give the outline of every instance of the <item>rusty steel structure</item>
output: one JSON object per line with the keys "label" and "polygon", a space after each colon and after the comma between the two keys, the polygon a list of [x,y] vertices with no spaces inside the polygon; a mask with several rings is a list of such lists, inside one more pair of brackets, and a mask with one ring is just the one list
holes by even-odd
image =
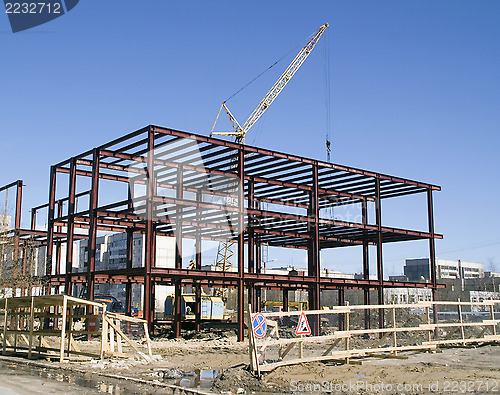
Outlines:
{"label": "rusty steel structure", "polygon": [[[87,299],[93,300],[95,285],[101,283],[126,284],[126,309],[131,310],[132,284],[143,284],[143,312],[152,332],[154,321],[155,285],[175,286],[175,306],[173,326],[176,337],[181,333],[181,294],[183,286],[192,286],[196,296],[196,325],[200,324],[201,286],[237,289],[238,340],[244,340],[245,291],[253,311],[259,311],[262,288],[283,290],[283,307],[287,309],[288,293],[292,290],[307,290],[311,310],[320,309],[322,290],[339,290],[339,303],[343,303],[344,290],[351,288],[364,290],[365,304],[370,304],[370,290],[378,290],[378,304],[383,304],[383,289],[389,287],[431,287],[435,299],[437,287],[435,266],[431,264],[431,282],[386,281],[383,277],[383,244],[413,240],[428,240],[430,263],[435,261],[435,240],[443,237],[434,231],[433,192],[441,190],[439,186],[345,166],[320,161],[176,130],[151,125],[50,167],[49,203],[32,209],[32,237],[39,237],[35,222],[38,209],[48,209],[48,221],[44,243],[46,247],[46,274],[52,286],[69,295],[73,294],[75,285],[85,286]],[[425,194],[427,203],[428,229],[424,231],[387,227],[382,224],[382,200],[411,194]],[[359,245],[362,249],[363,279],[332,278],[321,275],[320,250]],[[307,250],[308,271],[303,275],[279,275],[263,273],[260,256],[263,245]],[[127,236],[127,259],[122,268],[96,271],[96,241],[99,232],[125,232]],[[202,270],[203,242],[235,240],[237,271],[218,271]],[[157,236],[176,237],[175,267],[161,267],[156,264],[155,247]],[[73,250],[75,240],[87,240],[88,264],[84,273],[73,273]],[[325,213],[329,208],[348,205],[360,212],[361,221],[343,221],[328,217]],[[144,262],[142,267],[132,267],[134,233],[144,234]],[[182,239],[193,239],[196,250],[194,268],[183,267]],[[113,190],[123,190],[121,197],[105,204],[112,196],[101,194],[103,183],[118,185]],[[369,246],[376,247],[376,280],[369,277]],[[62,243],[66,244],[65,271],[61,270],[60,247]],[[88,199],[88,205],[76,204],[78,199]],[[319,323],[312,323],[313,331],[318,331]],[[68,179],[59,186],[61,174]],[[383,327],[383,314],[379,315],[379,325]],[[91,186],[83,190],[76,185]]]}

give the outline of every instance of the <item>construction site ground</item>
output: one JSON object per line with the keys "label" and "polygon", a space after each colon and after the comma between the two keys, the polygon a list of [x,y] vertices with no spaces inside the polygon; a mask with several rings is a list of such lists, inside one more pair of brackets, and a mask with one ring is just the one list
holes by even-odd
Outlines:
{"label": "construction site ground", "polygon": [[[27,359],[7,357],[0,360],[1,375],[0,394],[48,393],[103,393],[122,394],[145,393],[213,393],[221,394],[238,393],[254,394],[271,393],[382,393],[387,394],[458,393],[500,393],[500,345],[485,344],[468,347],[443,348],[436,352],[415,352],[401,353],[398,358],[380,358],[372,357],[354,361],[349,365],[332,362],[320,362],[280,367],[259,379],[246,369],[249,362],[247,342],[237,343],[235,335],[224,332],[200,334],[190,340],[174,339],[153,339],[153,361],[119,359],[76,361],[61,364],[44,360],[27,361]],[[78,342],[82,349],[98,351],[100,344],[98,340]],[[189,388],[182,392],[179,387]]]}

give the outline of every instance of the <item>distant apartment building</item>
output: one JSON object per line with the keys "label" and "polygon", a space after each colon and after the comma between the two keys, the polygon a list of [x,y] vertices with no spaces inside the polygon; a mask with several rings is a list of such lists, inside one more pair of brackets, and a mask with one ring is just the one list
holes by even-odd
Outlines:
{"label": "distant apartment building", "polygon": [[[97,238],[96,253],[96,271],[103,270],[113,270],[126,268],[127,260],[127,235],[123,233],[102,236]],[[156,267],[171,268],[175,268],[175,249],[176,241],[174,237],[157,236],[156,241]],[[145,241],[145,236],[140,234],[134,234],[133,238],[132,259],[132,268],[144,267],[145,255],[144,245]],[[123,302],[125,301],[126,293],[124,284],[96,284],[95,289],[95,295],[111,295]],[[157,286],[155,290],[155,302],[157,311],[163,311],[165,299],[169,295],[174,293],[174,286]],[[86,272],[88,267],[88,240],[81,240],[79,246],[79,265],[78,272]],[[142,303],[143,297],[142,286],[136,285],[141,288],[140,292],[133,292],[132,306],[142,309]]]}
{"label": "distant apartment building", "polygon": [[[481,263],[467,262],[459,260],[449,260],[436,258],[436,275],[437,279],[461,279],[484,278],[484,264]],[[406,259],[404,269],[404,274],[408,279],[410,281],[417,281],[430,280],[430,271],[429,258],[420,258],[416,259]]]}
{"label": "distant apartment building", "polygon": [[432,290],[428,288],[384,288],[384,304],[412,304],[424,301],[432,301]]}

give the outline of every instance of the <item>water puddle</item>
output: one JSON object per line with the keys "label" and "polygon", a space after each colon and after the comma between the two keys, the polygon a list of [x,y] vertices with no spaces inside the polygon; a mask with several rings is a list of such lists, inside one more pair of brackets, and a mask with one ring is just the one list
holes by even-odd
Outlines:
{"label": "water puddle", "polygon": [[[29,365],[25,365],[13,363],[4,363],[0,362],[0,375],[10,375],[18,377],[28,377],[45,379],[60,383],[64,385],[68,384],[77,386],[81,388],[88,388],[88,393],[101,393],[113,395],[118,395],[139,394],[143,393],[143,389],[132,383],[126,383],[110,378],[100,376],[98,377],[77,372],[60,371]],[[162,369],[156,371],[154,375],[163,383],[187,388],[198,389],[210,389],[214,381],[222,371],[210,369],[198,369],[190,371],[183,371],[176,369]],[[61,387],[67,389],[67,387]]]}
{"label": "water puddle", "polygon": [[219,370],[207,369],[198,369],[191,371],[182,371],[175,369],[164,369],[158,371],[158,376],[166,383],[189,388],[202,388],[207,389],[211,388],[213,382],[220,372]]}
{"label": "water puddle", "polygon": [[0,363],[0,370],[4,376],[10,375],[18,377],[30,377],[51,380],[55,382],[64,383],[77,386],[81,388],[88,388],[90,393],[104,393],[114,395],[119,395],[138,394],[142,392],[138,389],[132,388],[127,383],[127,387],[119,385],[112,380],[104,380],[104,378],[94,379],[87,378],[85,375],[77,372],[62,372],[34,366],[9,363],[9,364]]}

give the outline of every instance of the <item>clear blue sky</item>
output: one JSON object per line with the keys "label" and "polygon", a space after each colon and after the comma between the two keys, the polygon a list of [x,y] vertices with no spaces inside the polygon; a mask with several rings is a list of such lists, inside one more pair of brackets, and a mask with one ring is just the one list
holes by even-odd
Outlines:
{"label": "clear blue sky", "polygon": [[[149,123],[208,135],[221,102],[328,21],[331,26],[311,56],[247,138],[248,143],[324,160],[326,123],[324,61],[325,45],[330,53],[332,158],[335,162],[438,184],[444,189],[435,194],[436,231],[445,234],[445,239],[437,242],[437,257],[484,262],[494,261],[500,271],[499,149],[500,145],[500,1],[280,1],[204,1],[176,2],[164,0],[82,0],[71,12],[51,22],[25,32],[11,33],[6,14],[0,14],[0,119],[1,185],[21,178],[26,182],[24,212],[27,221],[29,208],[47,201],[49,166]],[[229,103],[235,115],[243,121],[287,64],[281,64]],[[426,229],[424,201],[419,201],[418,210],[387,202],[384,223]],[[386,247],[387,273],[399,273],[405,257],[427,256],[427,244],[404,244]],[[342,270],[357,271],[360,255],[347,249],[324,258],[327,266]]]}

